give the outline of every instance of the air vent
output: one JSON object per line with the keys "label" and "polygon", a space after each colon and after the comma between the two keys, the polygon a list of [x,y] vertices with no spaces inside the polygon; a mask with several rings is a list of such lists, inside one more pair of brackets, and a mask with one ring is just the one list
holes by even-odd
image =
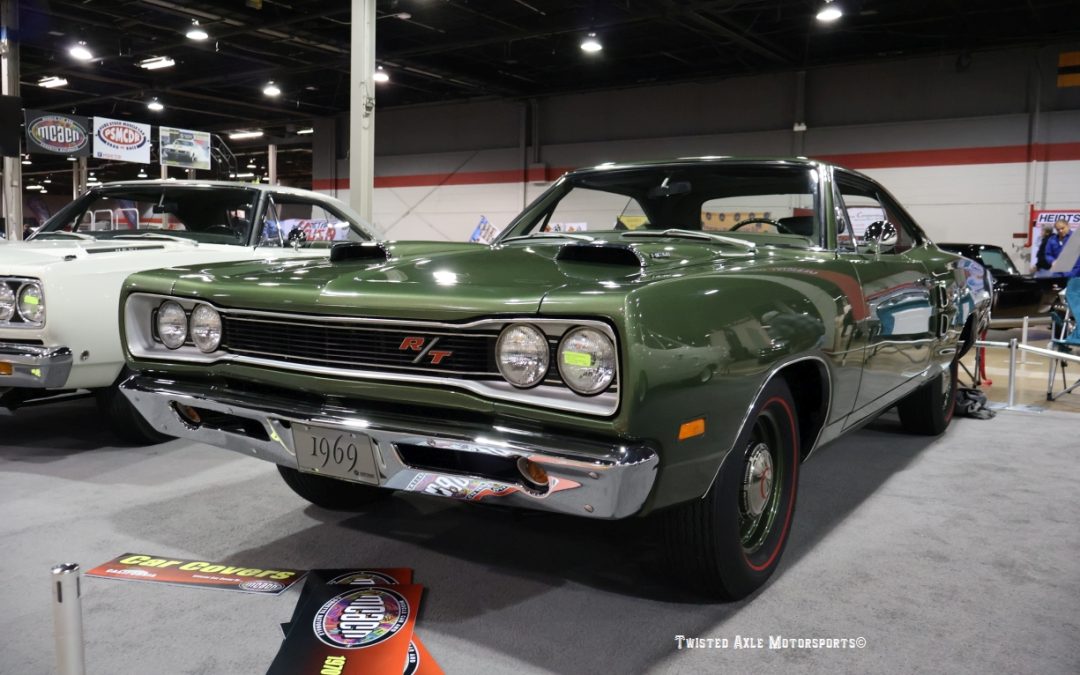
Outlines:
{"label": "air vent", "polygon": [[557,261],[570,261],[641,268],[644,262],[631,247],[606,244],[573,244],[562,247],[556,257]]}
{"label": "air vent", "polygon": [[344,242],[335,244],[331,249],[330,256],[331,262],[336,262],[354,260],[385,261],[389,259],[389,252],[381,243],[370,243]]}

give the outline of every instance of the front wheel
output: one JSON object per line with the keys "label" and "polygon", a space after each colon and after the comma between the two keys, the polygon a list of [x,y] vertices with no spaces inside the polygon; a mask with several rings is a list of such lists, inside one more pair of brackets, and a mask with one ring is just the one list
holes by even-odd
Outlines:
{"label": "front wheel", "polygon": [[331,510],[346,511],[357,510],[369,503],[388,497],[393,491],[372,486],[340,480],[302,472],[282,465],[277,465],[278,470],[286,484],[297,494],[314,505]]}
{"label": "front wheel", "polygon": [[764,388],[735,444],[726,457],[712,486],[704,498],[672,508],[667,517],[666,529],[671,566],[690,586],[714,597],[731,600],[741,599],[761,587],[775,571],[787,542],[795,507],[800,456],[797,413],[789,388],[784,380],[776,378]]}
{"label": "front wheel", "polygon": [[897,406],[901,424],[905,431],[912,434],[936,436],[944,432],[953,418],[958,384],[958,361],[956,359],[936,377],[905,397]]}

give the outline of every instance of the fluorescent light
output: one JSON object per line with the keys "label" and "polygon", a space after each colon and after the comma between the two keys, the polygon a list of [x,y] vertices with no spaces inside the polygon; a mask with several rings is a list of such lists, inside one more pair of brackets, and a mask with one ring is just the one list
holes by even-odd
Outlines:
{"label": "fluorescent light", "polygon": [[139,67],[149,70],[153,70],[175,66],[175,61],[171,58],[167,56],[161,56],[159,57],[152,57],[138,62]]}
{"label": "fluorescent light", "polygon": [[379,66],[373,75],[373,80],[378,83],[384,83],[390,80],[389,74],[385,72],[382,66]]}
{"label": "fluorescent light", "polygon": [[841,9],[831,0],[826,0],[826,4],[822,8],[816,15],[816,20],[826,23],[832,22],[842,17],[843,14]]}
{"label": "fluorescent light", "polygon": [[281,90],[273,81],[269,81],[263,90],[264,95],[271,97],[276,97],[281,94]]}
{"label": "fluorescent light", "polygon": [[45,88],[53,88],[67,86],[68,82],[65,78],[54,76],[47,76],[38,81],[38,86]]}
{"label": "fluorescent light", "polygon": [[141,169],[139,173],[137,175],[138,178],[147,178],[148,174],[146,173],[145,169]]}
{"label": "fluorescent light", "polygon": [[246,172],[242,173],[230,173],[230,178],[252,178],[256,175],[252,172]]}
{"label": "fluorescent light", "polygon": [[69,55],[80,61],[88,61],[94,58],[93,54],[89,49],[85,41],[81,41],[69,48]]}
{"label": "fluorescent light", "polygon": [[76,157],[72,156],[68,156],[67,159],[67,161],[71,162],[75,162],[79,160]]}
{"label": "fluorescent light", "polygon": [[250,131],[238,131],[229,133],[229,138],[232,140],[239,140],[257,138],[262,137],[264,133],[262,130],[254,130]]}
{"label": "fluorescent light", "polygon": [[590,32],[586,38],[582,42],[580,46],[582,50],[589,53],[593,53],[601,51],[604,48],[597,38],[596,33]]}
{"label": "fluorescent light", "polygon": [[156,97],[147,102],[147,108],[154,112],[159,112],[164,110],[164,106]]}
{"label": "fluorescent light", "polygon": [[310,128],[306,128],[298,129],[296,132],[297,135],[304,135],[313,134],[313,128],[308,127]]}
{"label": "fluorescent light", "polygon": [[22,161],[21,160],[22,165],[31,165],[32,163],[31,159],[30,159],[29,155],[24,155]]}
{"label": "fluorescent light", "polygon": [[246,168],[251,169],[256,169],[257,167],[257,165],[256,164],[252,162],[253,163],[248,163],[246,166]]}
{"label": "fluorescent light", "polygon": [[44,187],[42,185],[34,184],[30,184],[25,186],[26,191],[27,190],[44,190]]}
{"label": "fluorescent light", "polygon": [[192,24],[186,33],[186,37],[189,39],[198,41],[205,40],[209,37],[208,33],[200,26],[198,20],[193,19]]}
{"label": "fluorescent light", "polygon": [[50,184],[52,181],[51,182],[51,177],[47,176],[42,182],[46,184]]}

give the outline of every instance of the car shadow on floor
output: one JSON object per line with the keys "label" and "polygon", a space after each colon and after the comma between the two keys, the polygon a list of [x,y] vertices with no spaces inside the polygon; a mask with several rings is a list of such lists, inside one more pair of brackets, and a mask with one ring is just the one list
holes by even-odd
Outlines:
{"label": "car shadow on floor", "polygon": [[109,429],[99,412],[93,396],[55,403],[18,409],[13,414],[0,416],[0,459],[40,462],[46,462],[80,452],[122,445]]}

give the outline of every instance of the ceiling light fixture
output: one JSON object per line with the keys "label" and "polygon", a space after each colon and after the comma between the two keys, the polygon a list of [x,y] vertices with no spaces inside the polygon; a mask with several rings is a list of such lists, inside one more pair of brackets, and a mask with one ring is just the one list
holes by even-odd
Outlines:
{"label": "ceiling light fixture", "polygon": [[314,129],[310,127],[308,128],[302,128],[297,130],[296,133],[298,135],[306,135],[313,134]]}
{"label": "ceiling light fixture", "polygon": [[77,162],[78,160],[79,159],[73,156],[69,156],[65,159],[70,162]]}
{"label": "ceiling light fixture", "polygon": [[246,164],[246,168],[251,169],[256,169],[257,167],[257,165],[253,162]]}
{"label": "ceiling light fixture", "polygon": [[148,176],[145,169],[140,169],[139,173],[137,175],[138,178],[147,178]]}
{"label": "ceiling light fixture", "polygon": [[68,82],[65,78],[54,76],[47,76],[38,81],[38,86],[45,88],[54,88],[67,86]]}
{"label": "ceiling light fixture", "polygon": [[22,165],[30,165],[33,163],[32,162],[29,155],[28,154],[23,156],[23,158],[21,162]]}
{"label": "ceiling light fixture", "polygon": [[238,131],[229,133],[229,138],[232,140],[242,140],[262,137],[264,133],[262,130],[252,130],[250,131]]}
{"label": "ceiling light fixture", "polygon": [[271,97],[276,97],[281,94],[281,90],[273,81],[269,81],[266,85],[263,90],[264,95]]}
{"label": "ceiling light fixture", "polygon": [[587,36],[581,43],[580,48],[587,53],[595,53],[602,50],[603,46],[597,38],[596,33],[590,32]]}
{"label": "ceiling light fixture", "polygon": [[191,25],[186,33],[186,37],[189,39],[198,41],[205,40],[209,37],[208,33],[201,27],[197,19],[193,19]]}
{"label": "ceiling light fixture", "polygon": [[842,17],[843,13],[839,6],[832,0],[825,0],[825,4],[816,15],[817,20],[824,23],[830,23]]}
{"label": "ceiling light fixture", "polygon": [[27,190],[44,190],[44,187],[42,185],[34,184],[29,184],[24,188]]}
{"label": "ceiling light fixture", "polygon": [[46,184],[50,184],[52,182],[51,180],[51,176],[47,176],[42,182]]}
{"label": "ceiling light fixture", "polygon": [[139,67],[149,70],[153,70],[175,66],[175,61],[171,58],[167,56],[160,56],[158,57],[148,58],[138,62]]}
{"label": "ceiling light fixture", "polygon": [[150,101],[147,102],[147,108],[154,112],[159,112],[163,110],[165,106],[159,101],[157,97],[153,97]]}
{"label": "ceiling light fixture", "polygon": [[80,41],[69,48],[69,55],[79,61],[89,61],[94,58],[93,54],[88,47],[86,41]]}
{"label": "ceiling light fixture", "polygon": [[382,66],[378,66],[372,78],[375,82],[380,83],[387,83],[390,79],[389,74],[384,70]]}

